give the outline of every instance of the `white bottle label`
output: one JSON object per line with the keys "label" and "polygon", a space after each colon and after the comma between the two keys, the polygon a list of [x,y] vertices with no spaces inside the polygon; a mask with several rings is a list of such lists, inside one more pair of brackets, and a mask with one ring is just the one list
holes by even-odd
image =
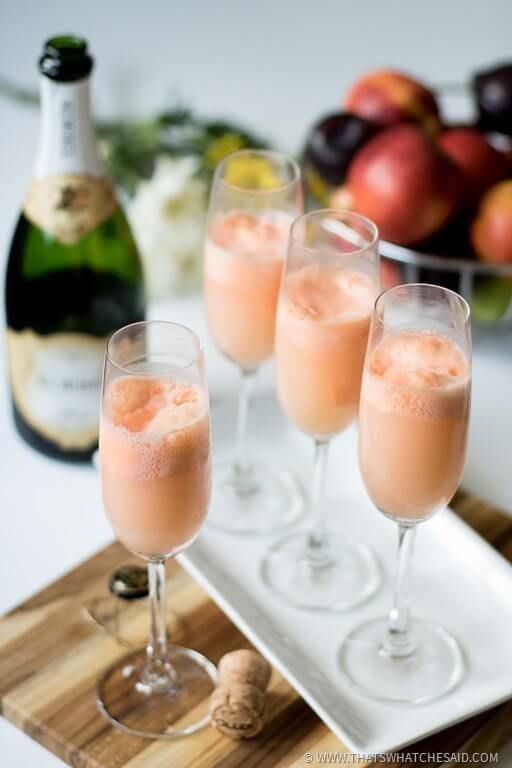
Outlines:
{"label": "white bottle label", "polygon": [[16,407],[29,426],[64,450],[88,449],[97,440],[102,370],[106,340],[83,334],[61,333],[44,336],[28,329],[18,332],[9,329],[8,334],[8,346],[13,397]]}
{"label": "white bottle label", "polygon": [[42,75],[41,80],[41,123],[40,140],[34,174],[37,180],[53,175],[74,174],[85,174],[89,176],[106,176],[106,170],[98,155],[92,117],[90,112],[89,79],[68,83],[59,83]]}

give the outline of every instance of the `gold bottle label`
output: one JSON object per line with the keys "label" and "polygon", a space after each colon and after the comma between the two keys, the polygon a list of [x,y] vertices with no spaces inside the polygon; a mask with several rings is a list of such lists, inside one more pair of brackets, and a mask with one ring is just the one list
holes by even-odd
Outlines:
{"label": "gold bottle label", "polygon": [[59,333],[46,336],[38,334],[31,330],[16,331],[9,329],[7,334],[12,392],[16,407],[29,426],[63,450],[79,450],[87,448],[97,441],[102,371],[106,339],[77,333]]}
{"label": "gold bottle label", "polygon": [[108,178],[91,176],[80,174],[61,174],[33,180],[25,203],[24,212],[27,218],[37,226],[65,245],[71,245],[77,242],[87,233],[109,218],[117,208],[117,203],[111,182]]}

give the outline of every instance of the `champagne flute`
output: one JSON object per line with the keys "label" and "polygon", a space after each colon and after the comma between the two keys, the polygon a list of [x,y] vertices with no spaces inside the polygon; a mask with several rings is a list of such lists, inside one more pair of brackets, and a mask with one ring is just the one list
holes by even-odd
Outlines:
{"label": "champagne flute", "polygon": [[165,593],[165,561],[182,551],[192,543],[205,521],[210,497],[210,428],[208,395],[203,355],[199,340],[191,330],[176,323],[147,321],[126,326],[114,333],[107,345],[104,368],[100,422],[100,454],[103,499],[106,512],[117,536],[127,549],[145,559],[148,568],[150,601],[150,634],[146,648],[136,650],[115,662],[100,678],[97,688],[97,700],[100,711],[114,726],[131,734],[156,739],[168,739],[192,733],[208,723],[208,698],[216,682],[215,666],[198,652],[169,644],[167,637]]}
{"label": "champagne flute", "polygon": [[289,247],[281,288],[276,327],[276,365],[278,397],[284,410],[292,422],[313,439],[315,447],[313,481],[310,501],[311,521],[309,530],[296,532],[286,536],[271,547],[263,562],[263,578],[273,591],[293,605],[311,609],[347,609],[369,597],[376,589],[380,580],[379,568],[372,552],[364,543],[349,539],[343,531],[328,529],[325,518],[324,490],[328,448],[333,437],[347,429],[357,415],[362,370],[372,310],[379,284],[378,232],[374,224],[358,214],[333,210],[319,210],[300,217],[292,224]]}
{"label": "champagne flute", "polygon": [[392,288],[380,295],[375,305],[362,385],[360,412],[359,455],[362,476],[371,499],[380,511],[398,524],[398,561],[392,607],[388,617],[374,619],[354,629],[344,641],[339,659],[342,670],[363,693],[381,700],[422,703],[442,696],[459,682],[464,672],[463,655],[455,638],[438,623],[411,617],[408,589],[408,576],[417,526],[446,506],[458,486],[464,466],[470,406],[471,372],[470,310],[466,301],[456,293],[438,286],[421,284],[409,284]]}
{"label": "champagne flute", "polygon": [[224,355],[238,366],[241,376],[234,455],[214,464],[213,499],[209,523],[225,531],[249,534],[265,534],[290,524],[301,511],[303,504],[301,492],[293,476],[279,466],[252,456],[247,446],[247,424],[250,397],[257,370],[273,353],[277,300],[291,222],[303,209],[300,169],[293,160],[279,153],[260,150],[241,150],[230,155],[217,167],[211,191],[205,251],[204,293],[208,326],[215,343]]}

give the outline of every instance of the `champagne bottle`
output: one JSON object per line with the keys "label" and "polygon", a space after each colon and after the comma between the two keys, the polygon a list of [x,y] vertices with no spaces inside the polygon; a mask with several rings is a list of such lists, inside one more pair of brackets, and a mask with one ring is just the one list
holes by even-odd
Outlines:
{"label": "champagne bottle", "polygon": [[47,41],[40,60],[42,121],[39,147],[33,179],[11,243],[6,278],[6,305],[9,366],[14,418],[19,433],[30,445],[51,456],[74,460],[88,459],[97,445],[99,404],[103,357],[106,339],[116,328],[144,318],[144,295],[141,261],[127,221],[116,199],[111,182],[98,155],[89,104],[89,76],[94,65],[85,41],[71,36],[58,36]]}

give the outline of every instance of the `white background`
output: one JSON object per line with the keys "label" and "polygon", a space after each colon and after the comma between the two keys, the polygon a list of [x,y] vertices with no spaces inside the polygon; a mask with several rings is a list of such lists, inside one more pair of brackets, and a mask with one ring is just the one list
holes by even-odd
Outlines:
{"label": "white background", "polygon": [[[180,99],[205,115],[238,118],[289,152],[298,150],[308,125],[322,113],[335,109],[352,80],[368,69],[389,66],[400,67],[435,83],[466,81],[471,72],[511,56],[512,3],[507,0],[431,0],[425,3],[412,0],[294,0],[146,1],[119,0],[72,3],[67,0],[0,0],[0,75],[31,87],[37,87],[36,63],[43,39],[53,34],[71,32],[87,36],[97,63],[93,90],[96,112],[104,116],[154,111]],[[0,535],[0,611],[8,609],[108,540],[110,533],[102,514],[96,479],[90,469],[64,467],[34,454],[17,439],[12,430],[3,369],[0,373],[0,486],[2,490],[2,531]],[[509,435],[512,418],[512,341],[510,337],[478,342],[475,362],[473,419],[465,485],[512,511],[512,488]],[[38,130],[38,113],[0,101],[0,258],[3,262],[12,227],[30,178]],[[6,768],[52,768],[61,763],[0,719],[0,764]],[[157,315],[184,321],[205,332],[198,303],[182,300],[154,310]],[[210,369],[218,389],[232,386],[234,373],[208,348]],[[512,764],[505,756],[499,765]]]}

